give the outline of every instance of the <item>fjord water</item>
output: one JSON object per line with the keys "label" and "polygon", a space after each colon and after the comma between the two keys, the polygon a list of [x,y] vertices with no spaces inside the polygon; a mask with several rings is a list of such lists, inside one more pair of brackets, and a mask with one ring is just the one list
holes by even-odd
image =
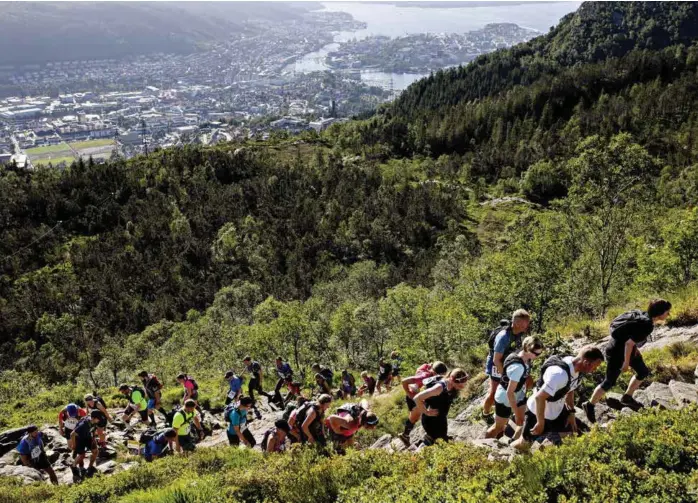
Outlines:
{"label": "fjord water", "polygon": [[[335,42],[305,56],[287,67],[288,70],[304,73],[327,70],[325,59],[328,53],[336,49],[340,42],[377,35],[395,37],[419,33],[463,33],[483,28],[486,24],[510,22],[545,33],[563,17],[577,9],[582,2],[527,2],[514,5],[505,2],[500,5],[444,8],[438,7],[409,6],[409,2],[401,4],[358,2],[328,2],[323,4],[324,11],[340,11],[349,13],[357,20],[367,23],[366,29],[349,32],[338,32],[335,37]],[[419,74],[402,74],[388,73],[372,70],[360,72],[362,80],[368,84],[381,86],[388,88],[392,79],[394,90],[401,90],[425,75]]]}

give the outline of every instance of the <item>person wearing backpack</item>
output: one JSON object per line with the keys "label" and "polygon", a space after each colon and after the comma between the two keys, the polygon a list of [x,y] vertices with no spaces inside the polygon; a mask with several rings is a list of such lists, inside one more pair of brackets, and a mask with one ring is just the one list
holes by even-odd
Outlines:
{"label": "person wearing backpack", "polygon": [[237,401],[241,395],[244,378],[240,376],[236,375],[234,371],[229,371],[225,374],[224,378],[229,384],[229,391],[226,397],[225,404],[226,406],[233,402]]}
{"label": "person wearing backpack", "polygon": [[360,375],[362,379],[364,384],[360,387],[357,394],[361,397],[364,393],[368,393],[370,397],[373,396],[375,390],[376,384],[376,379],[372,376],[366,371],[362,371]]}
{"label": "person wearing backpack", "polygon": [[252,409],[257,419],[261,419],[262,415],[257,408],[254,393],[256,391],[261,395],[265,396],[270,402],[273,398],[273,395],[263,391],[262,385],[263,375],[263,371],[259,362],[252,360],[252,356],[244,356],[243,363],[246,369],[242,372],[249,372],[251,376],[248,386],[248,392],[249,396],[252,400]]}
{"label": "person wearing backpack", "polygon": [[203,421],[204,413],[198,402],[199,394],[199,386],[195,379],[185,373],[181,373],[176,377],[176,381],[183,386],[184,392],[182,403],[184,403],[189,400],[193,400],[195,403],[195,407]]}
{"label": "person wearing backpack", "polygon": [[59,431],[68,442],[68,447],[72,449],[71,440],[71,434],[81,419],[87,416],[87,412],[84,408],[78,407],[75,403],[70,403],[59,412],[58,417]]}
{"label": "person wearing backpack", "polygon": [[466,384],[469,378],[468,374],[463,369],[457,368],[450,371],[445,378],[436,377],[425,383],[426,389],[414,396],[415,407],[421,417],[421,422],[425,432],[424,444],[433,445],[439,438],[448,442],[448,415],[452,403]]}
{"label": "person wearing backpack", "polygon": [[31,425],[27,428],[26,433],[17,446],[16,450],[20,456],[20,460],[24,466],[30,467],[40,471],[45,471],[49,476],[50,480],[53,485],[58,485],[58,480],[44,449],[43,435],[35,425]]}
{"label": "person wearing backpack", "polygon": [[191,435],[191,424],[194,423],[199,438],[203,439],[203,432],[199,417],[196,412],[197,403],[192,399],[189,399],[184,402],[184,408],[176,411],[172,419],[172,426],[177,432],[177,436],[175,442],[177,452],[185,454],[194,451],[196,447],[193,439]]}
{"label": "person wearing backpack", "polygon": [[354,376],[350,373],[348,369],[343,369],[341,376],[341,380],[339,394],[342,399],[347,399],[354,396],[357,392]]}
{"label": "person wearing backpack", "polygon": [[131,419],[134,414],[138,413],[142,422],[146,423],[148,420],[148,409],[146,397],[146,392],[141,387],[135,386],[130,386],[127,384],[122,384],[119,388],[119,392],[128,397],[129,403],[124,412],[122,418],[128,427]]}
{"label": "person wearing backpack", "polygon": [[101,450],[106,449],[106,435],[105,430],[109,421],[113,420],[112,419],[106,407],[106,404],[101,397],[89,394],[84,396],[84,400],[89,412],[98,411],[100,419],[96,426],[96,432],[99,439],[99,445]]}
{"label": "person wearing backpack", "polygon": [[151,426],[156,427],[154,412],[157,411],[165,416],[166,412],[161,403],[162,389],[164,386],[155,374],[148,373],[147,371],[143,370],[138,374],[148,399],[148,414],[151,420]]}
{"label": "person wearing backpack", "polygon": [[431,364],[425,364],[419,367],[415,375],[406,378],[401,381],[402,386],[405,392],[405,398],[409,414],[405,422],[405,427],[403,432],[399,438],[408,446],[410,442],[410,435],[416,423],[421,418],[421,412],[417,409],[414,400],[415,395],[419,393],[425,382],[429,379],[437,376],[441,377],[446,375],[448,371],[447,366],[442,362],[436,361]]}
{"label": "person wearing backpack", "polygon": [[290,427],[287,421],[282,419],[276,421],[274,427],[267,430],[264,435],[261,445],[263,453],[275,453],[283,452],[286,446],[285,441],[290,432]]}
{"label": "person wearing backpack", "polygon": [[277,356],[275,362],[275,368],[278,378],[274,390],[272,401],[282,406],[284,402],[280,391],[285,382],[292,382],[293,378],[293,371],[289,363],[284,361],[281,356]]}
{"label": "person wearing backpack", "polygon": [[392,368],[393,366],[392,376],[392,380],[400,382],[402,364],[404,360],[397,350],[391,351]]}
{"label": "person wearing backpack", "polygon": [[328,417],[325,421],[325,425],[329,433],[329,436],[338,451],[342,451],[346,447],[353,445],[354,441],[354,436],[361,428],[370,429],[375,429],[379,421],[377,416],[369,408],[367,400],[363,400],[358,404],[345,404],[338,408],[336,412]]}
{"label": "person wearing backpack", "polygon": [[385,361],[385,360],[382,356],[379,360],[379,368],[376,387],[379,394],[382,392],[381,385],[385,385],[387,393],[391,388],[392,376],[393,368],[391,363]]}
{"label": "person wearing backpack", "polygon": [[253,405],[253,401],[251,397],[243,396],[236,405],[232,404],[228,405],[224,411],[225,418],[228,423],[227,436],[230,446],[239,446],[241,443],[247,447],[252,448],[256,445],[256,441],[254,437],[247,427],[247,415],[248,411]]}
{"label": "person wearing backpack", "polygon": [[517,429],[514,439],[519,437],[525,419],[527,380],[529,380],[533,360],[542,354],[544,347],[539,338],[530,335],[523,340],[523,349],[519,352],[510,354],[505,360],[503,374],[495,395],[495,423],[487,430],[485,438],[498,438],[505,430],[513,411]]}
{"label": "person wearing backpack", "polygon": [[582,409],[590,422],[596,422],[595,406],[616,383],[621,373],[632,368],[636,374],[631,378],[626,391],[621,398],[621,404],[637,411],[643,406],[633,398],[634,393],[649,376],[650,372],[645,363],[639,350],[644,345],[654,329],[654,325],[665,321],[671,312],[671,303],[663,299],[652,299],[649,304],[647,311],[633,310],[620,315],[611,322],[610,329],[611,340],[606,348],[605,354],[607,366],[605,379],[594,391],[590,400],[582,404]]}
{"label": "person wearing backpack", "polygon": [[576,423],[574,403],[575,390],[579,385],[584,374],[592,373],[604,362],[603,353],[599,348],[589,345],[581,349],[576,356],[567,356],[563,357],[555,355],[547,359],[541,368],[540,375],[533,393],[527,402],[527,406],[522,435],[510,445],[518,449],[524,449],[536,438],[544,434],[551,433],[565,434],[570,433],[576,433]]}
{"label": "person wearing backpack", "polygon": [[155,432],[151,439],[144,442],[145,444],[141,452],[144,458],[147,462],[151,462],[156,459],[162,456],[166,447],[168,447],[170,452],[174,452],[176,444],[177,432],[174,428],[168,428],[161,432]]}
{"label": "person wearing backpack", "polygon": [[323,366],[315,362],[311,367],[312,372],[315,374],[321,374],[327,382],[329,387],[332,387],[334,374],[330,368]]}
{"label": "person wearing backpack", "polygon": [[302,443],[317,444],[321,446],[325,445],[326,441],[323,430],[323,417],[325,412],[329,407],[333,398],[329,394],[324,394],[319,396],[316,401],[308,401],[296,410],[296,414],[289,419],[289,425],[299,430],[300,439]]}
{"label": "person wearing backpack", "polygon": [[492,409],[495,399],[495,394],[500,381],[503,370],[503,363],[507,356],[514,351],[521,348],[521,340],[524,334],[528,331],[530,323],[530,315],[524,308],[514,311],[510,325],[506,320],[502,320],[499,327],[491,332],[488,342],[489,348],[489,353],[486,361],[485,372],[489,377],[489,392],[483,403],[483,416],[488,424],[494,424]]}
{"label": "person wearing backpack", "polygon": [[[75,483],[86,476],[90,477],[96,473],[94,466],[98,453],[98,447],[94,438],[93,432],[93,428],[100,420],[99,411],[92,411],[89,416],[84,417],[80,421],[71,434],[72,450],[75,461],[71,469]],[[88,450],[91,454],[88,469],[84,471],[84,459]]]}
{"label": "person wearing backpack", "polygon": [[328,394],[331,395],[332,393],[330,386],[327,381],[324,375],[318,372],[315,376],[315,380],[317,386],[313,394],[316,395]]}

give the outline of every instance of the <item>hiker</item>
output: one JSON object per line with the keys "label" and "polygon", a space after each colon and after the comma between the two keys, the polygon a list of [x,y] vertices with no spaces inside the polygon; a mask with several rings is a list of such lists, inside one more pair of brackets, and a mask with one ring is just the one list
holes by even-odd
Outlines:
{"label": "hiker", "polygon": [[313,395],[318,395],[327,394],[332,395],[332,392],[330,386],[327,381],[324,375],[320,373],[315,374],[315,379],[317,387]]}
{"label": "hiker", "polygon": [[227,431],[227,436],[230,446],[239,446],[241,442],[247,447],[252,448],[256,445],[256,441],[254,437],[247,427],[247,415],[248,411],[253,405],[253,401],[251,397],[243,396],[236,405],[232,404],[228,405],[224,411],[224,415],[226,420],[229,424]]}
{"label": "hiker", "polygon": [[353,397],[357,393],[357,389],[355,384],[355,380],[354,376],[350,373],[348,369],[342,370],[340,387],[339,394],[342,399],[347,399]]}
{"label": "hiker", "polygon": [[413,398],[420,390],[428,379],[438,376],[444,376],[448,371],[448,367],[442,362],[436,361],[431,364],[425,364],[419,367],[415,375],[404,379],[401,382],[406,395],[405,399],[409,413],[408,417],[405,421],[405,427],[403,432],[399,437],[405,444],[409,445],[410,434],[414,426],[421,416],[421,410],[417,408]]}
{"label": "hiker", "polygon": [[337,450],[341,452],[347,447],[353,445],[354,441],[354,436],[361,428],[370,429],[374,429],[378,424],[378,417],[369,408],[367,400],[363,400],[358,404],[345,404],[338,408],[336,412],[328,417],[325,421],[325,425],[329,433],[330,438],[333,442]]}
{"label": "hiker", "polygon": [[243,363],[246,369],[242,372],[249,372],[251,376],[248,386],[248,392],[249,396],[252,400],[252,408],[257,419],[261,419],[262,415],[257,408],[254,393],[256,391],[261,395],[265,396],[269,400],[273,400],[273,395],[270,394],[263,391],[262,386],[263,373],[261,365],[256,361],[252,360],[251,356],[247,356],[243,359]]}
{"label": "hiker", "polygon": [[72,451],[71,434],[81,419],[87,416],[87,411],[73,403],[70,403],[60,411],[58,415],[59,431],[64,438],[68,441],[68,446]]}
{"label": "hiker", "polygon": [[381,386],[383,383],[386,387],[386,391],[390,391],[391,387],[392,377],[392,373],[393,369],[392,364],[386,362],[382,356],[379,360],[379,369],[376,386],[378,393],[382,393]]}
{"label": "hiker", "polygon": [[265,432],[261,445],[262,451],[268,453],[283,452],[286,446],[285,442],[290,430],[290,426],[286,420],[281,419],[276,421],[274,426]]}
{"label": "hiker", "polygon": [[147,405],[148,411],[148,415],[151,421],[151,426],[156,427],[154,412],[157,411],[166,416],[167,414],[161,403],[162,389],[164,387],[156,375],[148,373],[147,371],[143,370],[138,375],[142,383],[148,399]]}
{"label": "hiker", "polygon": [[605,379],[594,391],[590,400],[582,404],[582,409],[590,422],[596,422],[595,406],[616,383],[621,373],[631,368],[636,372],[631,379],[626,390],[621,399],[621,404],[637,411],[643,406],[633,398],[634,393],[649,376],[650,372],[645,363],[639,349],[644,345],[654,329],[654,325],[665,321],[671,312],[671,303],[663,299],[652,299],[646,312],[635,310],[624,313],[613,320],[610,325],[610,331],[611,339],[605,350],[605,357],[607,365]]}
{"label": "hiker", "polygon": [[293,376],[293,370],[288,362],[284,362],[281,356],[277,356],[275,362],[275,367],[278,378],[274,390],[272,401],[280,405],[284,404],[284,400],[282,397],[280,391],[285,382],[292,382]]}
{"label": "hiker", "polygon": [[315,362],[311,367],[312,373],[316,374],[320,373],[324,378],[330,388],[332,387],[334,374],[330,368],[321,365]]}
{"label": "hiker", "polygon": [[556,433],[563,436],[569,433],[576,433],[577,429],[574,404],[574,395],[583,375],[593,372],[603,363],[603,353],[599,348],[589,345],[581,349],[576,356],[552,356],[546,360],[541,369],[539,378],[532,396],[528,399],[523,431],[520,437],[511,444],[514,448],[523,449],[536,438],[546,433]]}
{"label": "hiker", "polygon": [[[401,373],[401,369],[403,361],[403,359],[397,350],[391,351],[392,368],[393,366],[392,379],[393,381],[398,380],[396,381],[400,382]],[[392,381],[391,384],[392,386]]]}
{"label": "hiker", "polygon": [[300,424],[297,424],[296,419],[299,410],[304,404],[308,402],[308,399],[299,395],[294,403],[289,403],[286,407],[282,418],[286,420],[290,426],[289,439],[292,443],[301,442],[301,435]]}
{"label": "hiker", "polygon": [[302,384],[291,379],[285,381],[286,386],[288,390],[283,400],[282,405],[284,407],[288,406],[289,403],[295,399],[301,396]]}
{"label": "hiker", "polygon": [[183,386],[184,392],[182,403],[184,403],[188,400],[193,400],[195,403],[195,407],[199,414],[202,421],[205,413],[204,412],[198,403],[199,393],[198,391],[199,387],[195,379],[185,373],[181,373],[176,377],[176,381]]}
{"label": "hiker", "polygon": [[140,416],[140,421],[146,423],[148,420],[148,409],[145,392],[141,387],[135,386],[130,386],[127,384],[121,384],[118,391],[128,398],[129,404],[124,411],[122,417],[127,426],[129,427],[132,416],[137,412]]}
{"label": "hiker", "polygon": [[502,320],[499,327],[491,332],[488,342],[489,348],[489,353],[486,362],[485,372],[489,377],[489,392],[483,404],[483,416],[488,424],[492,424],[495,421],[492,413],[496,392],[503,370],[503,363],[507,356],[513,351],[521,348],[521,339],[523,334],[527,332],[530,324],[530,314],[522,308],[513,312],[511,323],[506,320]]}
{"label": "hiker", "polygon": [[169,452],[174,452],[176,444],[177,432],[174,428],[168,428],[161,432],[156,432],[150,440],[146,442],[141,452],[144,458],[147,462],[151,462],[163,455],[165,448],[169,448]]}
{"label": "hiker", "polygon": [[89,394],[84,396],[84,400],[89,412],[96,411],[99,413],[100,419],[96,426],[96,432],[99,439],[99,446],[102,451],[106,448],[106,434],[105,429],[109,421],[113,421],[106,407],[106,404],[101,397]]}
{"label": "hiker", "polygon": [[229,405],[230,403],[238,400],[241,394],[242,390],[242,386],[244,381],[244,377],[239,376],[234,373],[234,371],[229,371],[225,374],[224,378],[229,384],[229,391],[226,397],[225,405]]}
{"label": "hiker", "polygon": [[289,424],[292,428],[297,427],[300,431],[300,439],[302,443],[317,444],[321,446],[325,446],[326,442],[323,430],[323,417],[325,412],[329,407],[332,400],[331,396],[327,394],[319,395],[317,401],[309,401],[303,404],[298,410],[295,416],[289,420]]}
{"label": "hiker", "polygon": [[448,442],[448,425],[447,418],[452,403],[460,392],[465,386],[469,378],[468,374],[459,367],[450,371],[446,378],[431,378],[435,380],[424,384],[430,386],[413,397],[416,405],[416,409],[421,416],[421,422],[425,432],[424,444],[433,445],[439,438]]}
{"label": "hiker", "polygon": [[498,438],[505,430],[513,411],[517,429],[513,439],[520,437],[525,417],[527,383],[531,373],[532,361],[542,354],[544,346],[538,337],[530,336],[524,339],[522,350],[509,355],[504,362],[502,376],[495,395],[495,423],[487,430],[485,438]]}
{"label": "hiker", "polygon": [[53,485],[58,485],[58,480],[56,474],[51,465],[44,450],[43,435],[35,425],[29,425],[25,434],[19,443],[16,449],[20,456],[21,461],[24,466],[30,467],[40,471],[45,471],[49,476],[50,480]]}
{"label": "hiker", "polygon": [[[90,477],[96,473],[94,466],[98,453],[98,448],[94,438],[92,429],[101,419],[98,411],[92,411],[89,416],[84,417],[80,421],[71,434],[73,456],[75,460],[71,468],[74,482],[78,482],[85,477]],[[87,451],[91,452],[88,469],[84,470],[84,459]]]}
{"label": "hiker", "polygon": [[376,386],[376,379],[370,375],[367,371],[362,371],[360,375],[364,383],[358,390],[358,396],[361,397],[364,393],[368,393],[371,396],[373,396]]}
{"label": "hiker", "polygon": [[196,412],[197,403],[192,399],[187,399],[184,403],[184,408],[176,411],[172,419],[172,426],[177,432],[177,436],[175,442],[177,452],[179,452],[185,455],[195,450],[195,445],[194,440],[191,435],[191,424],[194,423],[196,431],[201,440],[204,436],[199,417]]}

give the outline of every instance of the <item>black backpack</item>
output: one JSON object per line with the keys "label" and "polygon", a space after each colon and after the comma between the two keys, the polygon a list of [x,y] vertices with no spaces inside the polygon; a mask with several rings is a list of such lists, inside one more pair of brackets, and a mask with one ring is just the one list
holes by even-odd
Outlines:
{"label": "black backpack", "polygon": [[187,380],[193,384],[193,386],[194,390],[198,391],[199,387],[198,384],[195,379],[192,378],[188,376],[187,375],[186,380]]}
{"label": "black backpack", "polygon": [[528,376],[530,372],[530,368],[519,355],[515,354],[510,354],[505,360],[503,364],[503,374],[500,381],[499,385],[503,387],[506,391],[509,385],[510,379],[507,373],[507,367],[513,364],[520,364],[524,366],[524,373],[518,383],[515,391],[517,392],[521,390],[525,384]]}
{"label": "black backpack", "polygon": [[230,413],[237,408],[239,404],[237,402],[233,402],[229,404],[224,408],[223,414],[226,422],[229,423],[231,422],[230,417]]}
{"label": "black backpack", "polygon": [[568,363],[564,361],[559,355],[553,355],[546,360],[541,369],[539,378],[536,385],[538,389],[541,389],[544,385],[543,377],[546,370],[551,367],[555,366],[563,369],[567,376],[567,382],[565,386],[557,391],[554,395],[550,396],[546,401],[551,402],[557,401],[565,397],[571,388],[572,382],[572,378]]}
{"label": "black backpack", "polygon": [[[652,321],[646,313],[640,310],[633,310],[628,312],[627,312],[620,315],[613,320],[610,325],[610,334],[613,339],[618,340],[616,335],[620,329],[632,324],[652,324]],[[638,348],[645,344],[644,342],[638,344]]]}
{"label": "black backpack", "polygon": [[301,429],[304,422],[311,408],[312,408],[316,411],[316,415],[318,415],[317,419],[319,419],[318,408],[316,402],[312,401],[308,401],[301,406],[298,410],[296,416],[296,424],[299,429]]}
{"label": "black backpack", "polygon": [[353,419],[357,419],[361,417],[361,415],[364,411],[363,407],[359,404],[355,403],[346,403],[337,408],[337,412],[345,412],[350,414]]}
{"label": "black backpack", "polygon": [[180,409],[180,407],[176,407],[166,414],[165,418],[165,422],[166,426],[171,427],[172,427],[173,420],[174,416]]}
{"label": "black backpack", "polygon": [[491,354],[494,350],[495,340],[497,336],[501,331],[505,329],[509,329],[511,326],[510,320],[502,319],[499,326],[489,331],[488,340],[488,346]]}
{"label": "black backpack", "polygon": [[146,444],[152,440],[160,433],[157,429],[151,428],[147,429],[149,430],[144,431],[141,435],[139,439],[139,443],[142,444]]}

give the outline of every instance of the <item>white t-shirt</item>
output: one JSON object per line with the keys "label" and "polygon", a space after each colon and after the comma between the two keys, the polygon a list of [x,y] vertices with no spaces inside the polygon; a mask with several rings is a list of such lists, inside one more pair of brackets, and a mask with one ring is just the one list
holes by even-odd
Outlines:
{"label": "white t-shirt", "polygon": [[[547,369],[543,376],[544,385],[542,389],[552,396],[560,389],[566,386],[568,380],[567,375],[562,368],[554,366]],[[545,419],[550,420],[555,420],[562,412],[565,406],[565,396],[559,400],[554,402],[546,402],[545,413]],[[573,390],[577,388],[580,380],[579,373],[575,371],[573,363],[574,357],[569,356],[562,359],[569,365],[572,382],[569,390]],[[536,403],[535,399],[538,389],[536,388],[534,392],[527,402],[528,410],[535,414],[536,412]]]}
{"label": "white t-shirt", "polygon": [[[507,371],[508,376],[511,381],[520,382],[525,370],[524,364],[515,363],[508,366]],[[506,406],[511,407],[506,390],[503,386],[499,385],[498,384],[495,397],[496,402]],[[515,395],[517,403],[524,399],[526,392],[526,386],[524,385]]]}

